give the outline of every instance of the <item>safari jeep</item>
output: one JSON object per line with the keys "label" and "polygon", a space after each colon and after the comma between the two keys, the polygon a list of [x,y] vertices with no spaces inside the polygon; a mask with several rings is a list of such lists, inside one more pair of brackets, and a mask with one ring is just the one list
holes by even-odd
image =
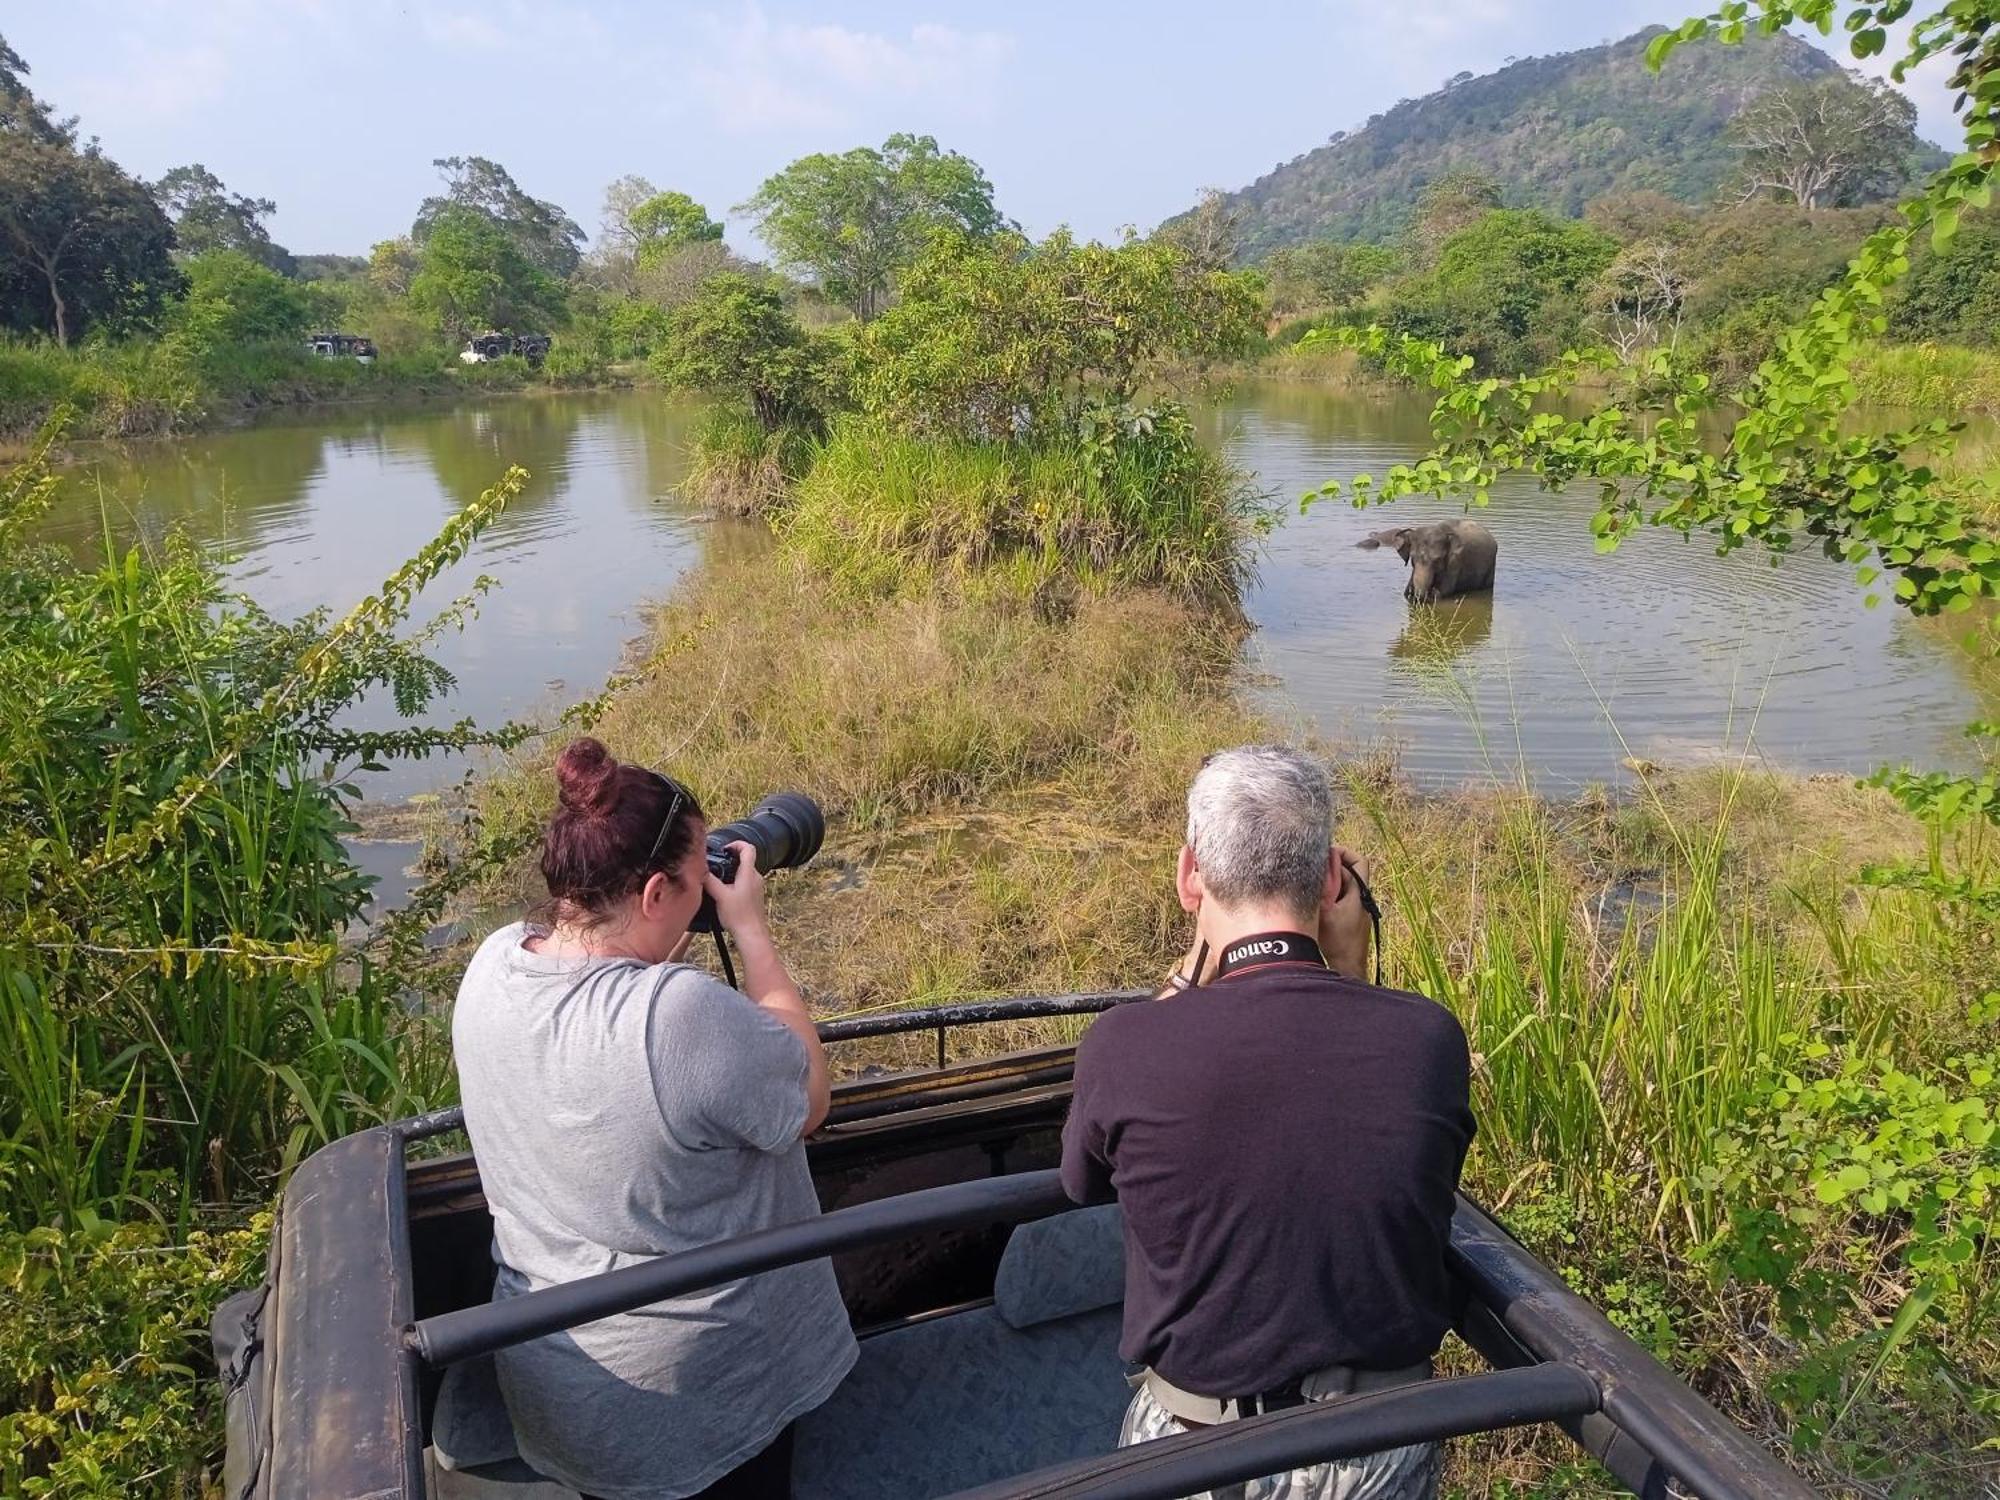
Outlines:
{"label": "safari jeep", "polygon": [[[1088,1015],[1137,996],[1101,994],[1012,1000],[835,1020],[820,1027],[827,1042],[925,1048],[925,1066],[844,1083],[808,1151],[824,1215],[491,1304],[490,1222],[474,1157],[434,1153],[461,1125],[455,1110],[368,1130],[334,1142],[297,1169],[283,1197],[266,1286],[233,1298],[216,1321],[217,1349],[229,1400],[227,1491],[232,1500],[413,1500],[423,1496],[527,1496],[539,1478],[518,1459],[489,1362],[493,1350],[674,1295],[800,1260],[832,1256],[861,1348],[858,1366],[830,1400],[798,1423],[794,1479],[799,1500],[1073,1497],[1161,1500],[1318,1461],[1484,1431],[1553,1424],[1637,1495],[1691,1494],[1706,1500],[1790,1500],[1815,1493],[1557,1278],[1472,1201],[1459,1200],[1449,1255],[1462,1302],[1456,1332],[1486,1366],[1482,1372],[1292,1408],[1119,1451],[1114,1442],[1129,1391],[1117,1350],[1123,1274],[1117,1207],[1074,1208],[1055,1175],[1074,1049],[1054,1044],[968,1061],[947,1061],[947,1037],[959,1027],[1064,1017],[1044,1030],[1074,1034]],[[449,1402],[456,1452],[431,1443],[437,1411]]]}

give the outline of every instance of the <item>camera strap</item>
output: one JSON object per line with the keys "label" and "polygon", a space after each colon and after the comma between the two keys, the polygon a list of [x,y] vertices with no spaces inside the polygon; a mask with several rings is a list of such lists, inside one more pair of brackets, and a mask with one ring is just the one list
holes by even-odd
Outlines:
{"label": "camera strap", "polygon": [[1298,964],[1327,967],[1324,957],[1315,939],[1308,935],[1294,930],[1278,930],[1247,935],[1224,947],[1216,968],[1215,977],[1220,980],[1250,969],[1275,964]]}
{"label": "camera strap", "polygon": [[[1326,963],[1315,940],[1300,933],[1259,934],[1231,945],[1223,954],[1214,977],[1219,978],[1256,962],[1292,961]],[[1371,923],[1374,954],[1374,984],[1380,988],[1383,982],[1382,911],[1366,882],[1352,865],[1347,865],[1345,874],[1354,881],[1360,902]],[[1177,972],[1169,977],[1169,986],[1177,992],[1200,986],[1209,955],[1209,944],[1203,939],[1197,951],[1192,974],[1184,975]],[[1286,941],[1291,947],[1284,953],[1251,953],[1247,951],[1252,945],[1267,941]]]}
{"label": "camera strap", "polygon": [[1381,988],[1383,981],[1383,966],[1382,913],[1379,904],[1365,881],[1351,864],[1345,867],[1347,876],[1354,881],[1360,901],[1371,922],[1374,954],[1374,984]]}

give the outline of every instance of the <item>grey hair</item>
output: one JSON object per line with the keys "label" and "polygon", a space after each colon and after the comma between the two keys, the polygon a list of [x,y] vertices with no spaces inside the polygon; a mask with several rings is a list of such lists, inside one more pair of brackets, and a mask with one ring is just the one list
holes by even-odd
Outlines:
{"label": "grey hair", "polygon": [[1318,911],[1327,871],[1333,820],[1333,796],[1326,772],[1308,756],[1281,745],[1247,745],[1211,754],[1193,781],[1188,794],[1187,844],[1193,851],[1205,890],[1226,905],[1280,902],[1300,916]]}

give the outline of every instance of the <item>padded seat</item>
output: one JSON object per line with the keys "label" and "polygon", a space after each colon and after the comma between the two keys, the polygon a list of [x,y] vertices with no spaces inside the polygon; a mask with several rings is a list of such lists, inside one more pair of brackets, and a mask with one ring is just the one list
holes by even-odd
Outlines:
{"label": "padded seat", "polygon": [[[1122,1221],[1114,1204],[1015,1226],[996,1270],[994,1303],[897,1327],[863,1339],[857,1365],[828,1401],[797,1423],[794,1474],[796,1500],[923,1500],[1060,1462],[1112,1451],[1130,1393],[1117,1350],[1123,1298]],[[456,1364],[446,1372],[434,1426],[434,1493],[441,1496],[529,1495],[519,1486],[549,1483],[520,1460],[489,1356]]]}
{"label": "padded seat", "polygon": [[797,1500],[920,1500],[1112,1449],[1130,1392],[1117,1351],[1123,1292],[1122,1224],[1114,1204],[1016,1226],[1002,1256],[991,1305],[886,1330],[863,1341],[857,1366],[830,1399],[798,1423],[794,1478]]}

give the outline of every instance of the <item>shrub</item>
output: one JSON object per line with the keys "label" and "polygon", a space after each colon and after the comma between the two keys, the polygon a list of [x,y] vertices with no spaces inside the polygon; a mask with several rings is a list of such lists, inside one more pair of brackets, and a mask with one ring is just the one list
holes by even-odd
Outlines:
{"label": "shrub", "polygon": [[992,564],[1006,563],[1031,582],[1070,572],[1090,581],[1163,585],[1193,597],[1232,598],[1240,578],[1245,535],[1260,513],[1241,476],[1199,442],[1184,411],[1165,408],[1091,408],[1082,436],[1027,444],[913,437],[859,416],[838,422],[777,522],[785,543],[835,576],[867,591],[894,591],[906,575],[971,577]]}
{"label": "shrub", "polygon": [[189,1500],[214,1492],[214,1458],[221,1441],[220,1393],[208,1351],[208,1323],[222,1298],[261,1277],[270,1221],[262,1214],[241,1230],[197,1232],[175,1245],[157,1224],[88,1221],[71,1228],[0,1232],[0,1492],[33,1500],[120,1500],[140,1495]]}
{"label": "shrub", "polygon": [[792,483],[810,467],[817,442],[811,430],[799,423],[786,423],[771,431],[748,410],[725,401],[709,408],[691,444],[689,470],[680,488],[684,497],[724,514],[743,516],[773,512],[782,504]]}

